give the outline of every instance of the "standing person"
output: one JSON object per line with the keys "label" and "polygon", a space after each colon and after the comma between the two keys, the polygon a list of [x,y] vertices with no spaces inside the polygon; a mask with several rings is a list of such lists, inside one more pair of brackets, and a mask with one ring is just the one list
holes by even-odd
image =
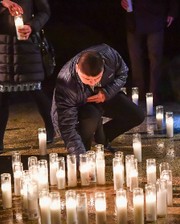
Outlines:
{"label": "standing person", "polygon": [[[144,113],[137,105],[131,102],[128,98],[121,90],[126,82],[128,69],[118,52],[106,44],[102,44],[86,49],[78,54],[65,64],[58,74],[57,81],[54,93],[52,108],[52,119],[56,132],[60,133],[67,149],[69,153],[78,155],[90,149],[93,139],[96,143],[105,145],[106,148],[112,152],[116,151],[108,144],[119,135],[140,124],[144,119]],[[111,120],[102,125],[102,116],[111,118]]]}
{"label": "standing person", "polygon": [[[163,47],[164,31],[165,27],[169,27],[172,23],[174,19],[177,14],[178,5],[177,0],[132,0],[132,4],[133,12],[126,12],[127,36],[127,40],[132,72],[132,85],[139,87],[140,97],[144,97],[146,92],[152,92],[154,96],[154,103],[156,104],[159,102],[160,98],[158,90],[159,86],[158,86],[161,74],[161,65],[162,61]],[[121,0],[121,4],[123,8],[127,11],[128,5],[128,0]],[[147,59],[148,58],[149,62],[147,68],[144,59]]]}
{"label": "standing person", "polygon": [[[54,134],[54,131],[51,119],[50,112],[51,105],[50,101],[46,96],[41,89],[41,83],[44,79],[44,73],[39,46],[36,41],[34,33],[41,30],[50,17],[50,9],[47,0],[35,0],[37,1],[29,0],[30,1],[22,0],[11,1],[9,0],[2,0],[0,6],[0,80],[0,151],[2,154],[4,146],[3,142],[4,136],[9,114],[9,97],[15,91],[29,91],[37,104],[40,113],[44,121],[47,132],[47,141],[52,142]],[[23,40],[17,40],[16,31],[14,21],[14,16],[22,14],[24,22],[23,28],[19,28],[18,30]]]}

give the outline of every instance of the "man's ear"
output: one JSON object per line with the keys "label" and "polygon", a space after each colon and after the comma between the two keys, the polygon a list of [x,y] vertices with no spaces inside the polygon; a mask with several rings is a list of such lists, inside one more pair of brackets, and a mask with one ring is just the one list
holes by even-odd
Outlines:
{"label": "man's ear", "polygon": [[77,63],[76,65],[76,73],[78,73],[79,68]]}

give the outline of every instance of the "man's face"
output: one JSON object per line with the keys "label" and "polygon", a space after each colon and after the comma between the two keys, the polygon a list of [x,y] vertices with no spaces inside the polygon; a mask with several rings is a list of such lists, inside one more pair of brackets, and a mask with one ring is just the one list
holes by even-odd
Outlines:
{"label": "man's face", "polygon": [[79,66],[78,68],[78,63],[76,66],[76,72],[78,73],[79,77],[83,83],[90,86],[94,86],[98,83],[99,83],[102,77],[103,73],[103,71],[102,71],[96,76],[88,76],[80,71]]}

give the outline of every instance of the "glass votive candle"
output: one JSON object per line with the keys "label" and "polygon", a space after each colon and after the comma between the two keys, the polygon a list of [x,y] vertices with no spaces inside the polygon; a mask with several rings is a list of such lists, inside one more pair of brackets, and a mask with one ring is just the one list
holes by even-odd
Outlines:
{"label": "glass votive candle", "polygon": [[38,175],[37,173],[38,179],[38,190],[41,191],[45,189],[47,190],[49,189],[48,174],[48,167],[47,160],[42,159],[38,161]]}
{"label": "glass votive candle", "polygon": [[167,182],[166,181],[167,185],[167,204],[168,206],[172,206],[173,204],[173,196],[172,181],[172,170],[163,170],[161,173],[161,174],[160,178],[163,179],[165,179]]}
{"label": "glass votive candle", "polygon": [[116,158],[120,158],[122,161],[123,163],[124,161],[124,153],[121,151],[116,151],[114,154],[115,159]]}
{"label": "glass votive candle", "polygon": [[146,221],[149,222],[155,222],[157,219],[157,210],[156,203],[157,205],[156,196],[156,184],[146,184],[145,187],[145,197],[146,207],[145,205],[146,209]]}
{"label": "glass votive candle", "polygon": [[1,185],[2,199],[2,203],[3,209],[13,208],[12,207],[12,189],[11,178],[11,174],[9,173],[2,173],[1,176]]}
{"label": "glass votive candle", "polygon": [[87,154],[80,154],[79,157],[80,161],[79,165],[80,164],[79,168],[80,172],[81,184],[83,186],[88,186],[90,184],[89,171],[90,170],[89,166],[89,162]]}
{"label": "glass votive candle", "polygon": [[38,161],[38,158],[35,156],[31,156],[29,157],[28,158],[28,168],[30,168],[32,166],[37,165]]}
{"label": "glass votive candle", "polygon": [[[28,186],[30,182],[34,182],[33,181],[31,178],[30,173],[32,173],[28,170],[24,170],[22,174],[21,185],[21,197],[22,207],[23,213],[28,215]],[[37,173],[36,174],[37,176]]]}
{"label": "glass votive candle", "polygon": [[68,183],[68,187],[76,187],[77,185],[77,162],[76,155],[72,154],[68,154],[70,155],[67,155],[67,175]]}
{"label": "glass votive candle", "polygon": [[18,40],[24,40],[24,37],[22,37],[18,30],[18,29],[23,28],[24,24],[22,15],[19,14],[19,15],[14,16],[14,21],[16,29],[17,37]]}
{"label": "glass votive candle", "polygon": [[96,155],[94,151],[87,151],[87,153],[89,164],[89,174],[90,182],[95,183],[96,181]]}
{"label": "glass votive candle", "polygon": [[76,196],[76,192],[73,190],[69,190],[65,192],[67,193],[65,195],[66,201],[66,220],[67,224],[77,223],[77,209]]}
{"label": "glass votive candle", "polygon": [[142,162],[142,149],[141,138],[141,134],[137,133],[136,133],[134,134],[133,135],[133,150],[134,154],[138,161],[138,162]]}
{"label": "glass votive candle", "polygon": [[125,162],[126,176],[126,186],[129,187],[130,187],[130,178],[131,166],[131,162],[134,160],[135,156],[133,155],[126,155],[125,158]]}
{"label": "glass votive candle", "polygon": [[159,169],[160,177],[162,172],[164,170],[170,170],[170,164],[167,162],[163,162],[159,164]]}
{"label": "glass votive candle", "polygon": [[139,183],[138,178],[138,169],[137,160],[135,157],[135,159],[131,161],[130,168],[130,191],[132,192],[134,188],[138,188]]}
{"label": "glass votive candle", "polygon": [[146,106],[147,114],[148,116],[152,116],[153,114],[153,93],[146,93]]}
{"label": "glass votive candle", "polygon": [[173,112],[166,112],[165,116],[166,118],[166,133],[167,137],[171,138],[172,137],[174,136],[174,126],[173,122],[174,124],[173,117]]}
{"label": "glass votive candle", "polygon": [[121,188],[122,189],[118,189],[116,192],[116,207],[117,219],[117,223],[123,223],[123,224],[127,223],[127,199],[126,190]]}
{"label": "glass votive candle", "polygon": [[78,223],[88,224],[88,213],[87,198],[86,193],[79,193],[79,195],[78,193],[76,197],[77,205],[77,217]]}
{"label": "glass votive candle", "polygon": [[61,209],[60,194],[57,192],[50,192],[50,200],[51,198],[50,206],[51,222],[51,224],[56,224],[61,223]]}
{"label": "glass votive candle", "polygon": [[66,187],[66,177],[65,162],[64,157],[58,157],[57,162],[58,165],[57,166],[56,176],[57,180],[57,188],[60,189],[65,189]]}
{"label": "glass votive candle", "polygon": [[104,145],[102,144],[97,144],[94,146],[95,150],[96,151],[104,151]]}
{"label": "glass votive candle", "polygon": [[40,155],[42,156],[47,155],[47,138],[46,129],[44,128],[39,128],[38,131],[39,147]]}
{"label": "glass votive candle", "polygon": [[106,223],[106,197],[105,192],[96,192],[95,195],[95,204],[96,220],[96,224],[102,224]]}
{"label": "glass votive candle", "polygon": [[116,190],[120,188],[123,188],[124,180],[124,165],[122,161],[122,159],[118,158],[113,158],[113,178],[114,186],[114,190]]}
{"label": "glass votive candle", "polygon": [[96,167],[97,183],[99,185],[104,185],[106,183],[105,170],[105,164],[104,151],[97,151],[96,154]]}
{"label": "glass votive candle", "polygon": [[21,156],[20,152],[16,151],[15,150],[12,154],[12,172],[14,169],[14,165],[17,163],[21,162]]}
{"label": "glass votive candle", "polygon": [[58,153],[50,153],[49,156],[49,167],[50,181],[50,185],[57,185],[57,181],[56,174],[58,164],[57,163]]}
{"label": "glass votive candle", "polygon": [[51,215],[50,211],[51,199],[49,193],[49,191],[47,190],[42,190],[39,194],[39,205],[40,209],[41,223],[46,224],[51,223]]}
{"label": "glass votive candle", "polygon": [[133,199],[134,215],[134,224],[144,224],[144,196],[143,189],[141,188],[134,188],[133,191]]}
{"label": "glass votive candle", "polygon": [[21,179],[23,170],[23,166],[22,162],[19,162],[15,164],[14,167],[13,178],[14,176],[14,195],[19,196],[21,195]]}
{"label": "glass votive candle", "polygon": [[163,128],[164,114],[164,107],[162,105],[158,105],[157,107],[156,105],[156,117],[157,129],[162,130]]}
{"label": "glass votive candle", "polygon": [[136,104],[137,105],[138,105],[139,97],[139,91],[138,87],[132,87],[132,102]]}
{"label": "glass votive candle", "polygon": [[167,183],[165,179],[158,179],[156,183],[157,193],[157,216],[160,217],[166,217],[167,213]]}
{"label": "glass votive candle", "polygon": [[146,166],[147,182],[149,184],[156,184],[156,159],[146,159]]}

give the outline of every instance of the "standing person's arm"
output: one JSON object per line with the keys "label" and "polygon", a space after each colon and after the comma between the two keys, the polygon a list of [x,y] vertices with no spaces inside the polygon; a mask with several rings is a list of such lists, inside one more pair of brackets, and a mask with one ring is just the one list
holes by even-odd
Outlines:
{"label": "standing person's arm", "polygon": [[21,6],[14,2],[9,0],[2,0],[1,3],[1,4],[3,7],[8,9],[10,14],[13,16],[17,15],[18,14],[23,14],[23,10]]}

